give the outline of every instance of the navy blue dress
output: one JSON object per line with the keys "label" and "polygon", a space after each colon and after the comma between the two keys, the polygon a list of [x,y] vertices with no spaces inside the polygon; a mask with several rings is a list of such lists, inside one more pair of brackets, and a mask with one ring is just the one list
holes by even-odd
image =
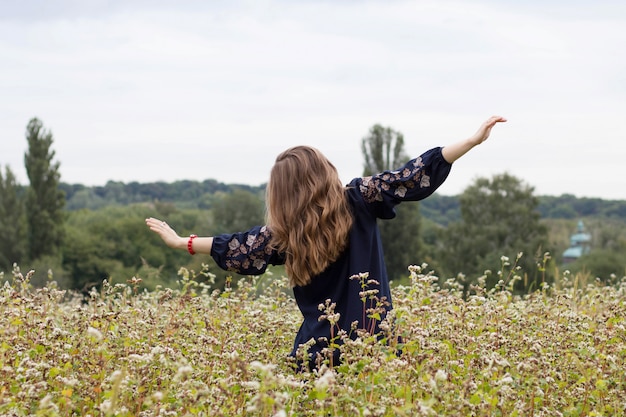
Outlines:
{"label": "navy blue dress", "polygon": [[[369,177],[355,178],[348,184],[346,192],[353,212],[354,220],[349,236],[349,245],[340,257],[307,285],[293,288],[295,298],[304,319],[295,339],[291,355],[295,357],[297,348],[312,339],[316,342],[308,350],[312,366],[317,354],[327,347],[331,336],[330,321],[318,319],[324,312],[318,308],[328,300],[336,304],[334,311],[340,315],[332,334],[337,335],[337,326],[354,336],[354,328],[365,329],[373,333],[378,333],[378,319],[364,317],[364,304],[362,300],[362,280],[350,278],[361,273],[368,273],[370,282],[365,290],[376,290],[376,298],[384,302],[384,312],[392,310],[390,287],[384,260],[379,230],[376,222],[377,218],[390,219],[395,217],[395,206],[403,201],[418,201],[431,195],[445,180],[452,166],[442,157],[441,148],[434,148],[395,171],[388,171]],[[284,264],[284,255],[269,248],[270,233],[266,226],[257,226],[246,232],[214,236],[211,255],[221,268],[246,275],[261,275],[269,264]],[[368,309],[371,301],[366,301]]]}

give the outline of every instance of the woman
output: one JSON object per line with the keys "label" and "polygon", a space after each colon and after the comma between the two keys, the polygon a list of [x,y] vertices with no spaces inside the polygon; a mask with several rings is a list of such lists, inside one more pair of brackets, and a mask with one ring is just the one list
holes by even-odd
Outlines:
{"label": "woman", "polygon": [[376,220],[395,218],[394,206],[403,201],[416,201],[428,197],[446,180],[451,168],[451,164],[474,147],[486,140],[495,124],[507,121],[503,117],[493,116],[483,123],[476,133],[467,139],[445,147],[431,149],[395,171],[387,171],[374,176],[354,179],[346,188],[341,183],[335,167],[316,149],[304,146],[291,148],[278,155],[267,186],[267,224],[245,232],[208,237],[181,237],[165,222],[152,218],[146,219],[146,224],[172,248],[188,250],[190,254],[210,254],[221,268],[246,275],[261,275],[269,264],[284,264],[298,305],[304,318],[294,342],[291,356],[296,357],[305,352],[308,356],[296,358],[300,365],[318,366],[325,357],[331,365],[338,363],[339,355],[336,349],[329,349],[329,342],[343,332],[353,338],[360,329],[372,334],[379,333],[379,322],[392,307],[390,289]]}

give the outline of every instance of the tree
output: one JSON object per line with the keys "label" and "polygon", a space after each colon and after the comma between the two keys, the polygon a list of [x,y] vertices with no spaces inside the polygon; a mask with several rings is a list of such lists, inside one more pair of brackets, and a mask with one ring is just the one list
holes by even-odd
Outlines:
{"label": "tree", "polygon": [[25,246],[25,226],[24,219],[23,202],[19,194],[15,176],[7,165],[5,168],[5,176],[0,170],[0,270],[9,271],[12,267],[13,263],[21,263],[24,254]]}
{"label": "tree", "polygon": [[362,152],[365,160],[364,169],[364,175],[370,175],[397,168],[408,162],[409,158],[404,149],[404,138],[402,134],[393,130],[389,127],[385,128],[377,123],[370,130],[368,135],[362,139]]}
{"label": "tree", "polygon": [[594,249],[589,253],[582,256],[572,263],[566,266],[573,273],[579,273],[587,271],[594,277],[598,277],[605,282],[611,282],[611,276],[615,275],[618,280],[626,275],[626,257],[623,250],[618,251],[607,249]]}
{"label": "tree", "polygon": [[60,179],[59,162],[53,162],[55,153],[51,148],[54,139],[50,132],[44,130],[42,122],[35,117],[28,122],[26,133],[26,138],[28,142],[28,150],[24,158],[25,166],[30,183],[26,196],[26,212],[28,239],[28,254],[31,260],[35,260],[45,255],[53,255],[57,254],[63,239],[64,221],[63,209],[65,202],[64,194],[59,187]]}
{"label": "tree", "polygon": [[[378,221],[384,252],[385,262],[391,279],[400,279],[408,275],[407,269],[409,265],[423,262],[421,251],[420,222],[419,204],[412,202],[398,205],[396,209],[396,218],[391,221],[385,220]],[[368,135],[362,139],[362,150],[364,158],[364,175],[366,176],[398,168],[410,160],[404,149],[404,139],[402,134],[390,128],[385,128],[378,124],[371,128]]]}
{"label": "tree", "polygon": [[[543,258],[544,245],[547,239],[547,230],[540,222],[540,214],[536,209],[539,201],[533,194],[534,189],[515,177],[506,173],[494,176],[491,180],[484,178],[478,178],[475,183],[466,189],[460,197],[461,221],[453,223],[443,232],[440,242],[440,255],[446,273],[456,275],[461,272],[472,279],[481,275],[488,269],[495,271],[500,269],[502,256],[508,257],[512,265],[520,252],[524,253],[518,264],[532,278],[518,285],[526,285],[523,289],[536,288],[541,278],[537,272],[537,262]],[[495,273],[488,283],[494,284],[500,279]]]}
{"label": "tree", "polygon": [[136,274],[142,264],[142,258],[155,267],[166,265],[164,273],[175,278],[176,271],[190,255],[183,252],[169,251],[155,243],[152,236],[141,220],[154,214],[153,209],[147,205],[137,205],[118,207],[108,207],[98,210],[82,210],[69,213],[66,225],[67,238],[63,245],[63,269],[68,273],[68,287],[79,290],[101,285],[104,278],[112,282],[124,282]]}
{"label": "tree", "polygon": [[214,203],[213,211],[214,225],[214,234],[244,231],[256,225],[262,225],[264,222],[264,204],[261,198],[257,195],[245,190],[235,189],[233,192],[225,195]]}

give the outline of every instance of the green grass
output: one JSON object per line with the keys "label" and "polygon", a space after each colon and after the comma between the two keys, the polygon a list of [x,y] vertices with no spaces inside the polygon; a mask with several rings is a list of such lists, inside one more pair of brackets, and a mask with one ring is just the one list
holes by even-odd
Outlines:
{"label": "green grass", "polygon": [[137,280],[93,291],[87,301],[56,288],[53,282],[38,290],[31,287],[27,276],[16,270],[0,291],[0,415],[234,416],[239,415],[278,416],[517,416],[622,416],[626,407],[626,279],[609,286],[594,282],[582,285],[580,277],[560,276],[557,288],[546,288],[524,297],[514,296],[505,289],[488,291],[479,285],[465,302],[458,287],[452,281],[440,289],[435,278],[413,266],[410,285],[394,288],[393,330],[404,337],[403,353],[397,356],[393,348],[367,337],[342,345],[344,362],[332,370],[325,367],[320,372],[296,374],[286,359],[301,318],[294,300],[287,294],[285,278],[245,279],[224,292],[193,281],[184,269],[177,289],[140,292]]}

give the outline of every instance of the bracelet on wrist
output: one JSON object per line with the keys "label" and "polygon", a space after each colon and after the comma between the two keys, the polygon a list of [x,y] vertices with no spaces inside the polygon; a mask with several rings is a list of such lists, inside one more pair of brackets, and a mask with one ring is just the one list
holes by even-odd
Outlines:
{"label": "bracelet on wrist", "polygon": [[196,252],[193,249],[193,240],[198,236],[194,234],[191,234],[189,237],[187,244],[187,248],[188,252],[192,255],[195,255]]}

